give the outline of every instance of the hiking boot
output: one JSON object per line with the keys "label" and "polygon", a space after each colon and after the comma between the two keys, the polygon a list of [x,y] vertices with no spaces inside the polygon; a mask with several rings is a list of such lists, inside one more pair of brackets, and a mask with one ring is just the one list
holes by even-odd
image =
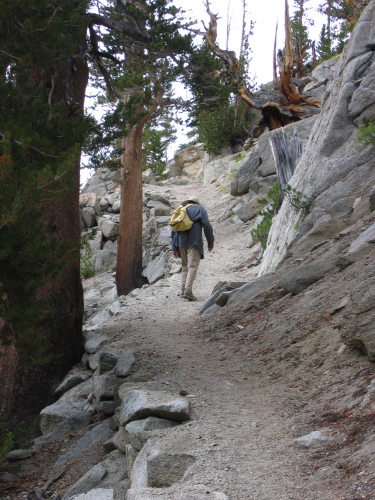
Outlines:
{"label": "hiking boot", "polygon": [[182,297],[187,299],[191,301],[197,301],[197,299],[193,294],[191,291],[187,290],[185,290],[183,295],[182,296]]}
{"label": "hiking boot", "polygon": [[180,293],[179,294],[182,298],[185,292],[185,288],[182,287]]}

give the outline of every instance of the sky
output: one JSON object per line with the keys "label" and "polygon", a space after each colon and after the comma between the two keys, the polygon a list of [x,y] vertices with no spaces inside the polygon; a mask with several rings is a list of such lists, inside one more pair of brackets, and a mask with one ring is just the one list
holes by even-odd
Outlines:
{"label": "sky", "polygon": [[[257,84],[272,82],[273,50],[276,23],[278,22],[278,37],[277,48],[284,48],[284,22],[285,0],[246,0],[247,8],[247,19],[255,21],[254,35],[250,39],[250,44],[252,48],[252,59],[250,67],[251,74],[256,76]],[[218,27],[218,42],[221,48],[225,49],[226,39],[227,14],[229,9],[231,19],[231,30],[228,48],[239,54],[239,47],[242,28],[243,6],[243,0],[210,0],[211,10],[214,14],[219,14]],[[203,20],[207,27],[209,19],[203,0],[174,0],[175,5],[189,12],[191,16],[199,21],[199,29],[203,28],[201,21]],[[311,37],[318,41],[324,18],[315,11],[324,0],[311,0],[305,5],[312,8],[308,11],[308,16],[314,20],[314,26],[310,28]],[[290,15],[293,10],[293,0],[289,0]],[[191,5],[190,10],[187,6]]]}

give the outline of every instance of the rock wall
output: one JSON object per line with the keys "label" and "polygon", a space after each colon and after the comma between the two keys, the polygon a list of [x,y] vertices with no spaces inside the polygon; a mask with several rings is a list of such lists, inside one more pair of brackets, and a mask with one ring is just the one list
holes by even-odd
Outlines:
{"label": "rock wall", "polygon": [[307,144],[290,183],[294,188],[313,200],[308,213],[295,209],[289,202],[284,202],[272,226],[261,269],[261,274],[273,271],[285,257],[291,256],[298,257],[327,238],[333,236],[365,214],[371,213],[370,202],[375,182],[374,154],[375,148],[369,145],[361,147],[357,140],[359,126],[369,117],[375,115],[375,25],[374,2],[372,1],[367,7],[356,26],[352,38],[336,66],[333,81],[328,85],[323,98],[323,112],[317,117]]}

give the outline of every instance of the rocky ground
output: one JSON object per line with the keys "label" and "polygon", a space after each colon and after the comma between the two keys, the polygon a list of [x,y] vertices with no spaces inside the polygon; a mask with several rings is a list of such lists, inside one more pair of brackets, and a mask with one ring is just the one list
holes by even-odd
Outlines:
{"label": "rocky ground", "polygon": [[[245,223],[216,222],[229,200],[214,185],[191,184],[155,186],[161,193],[183,199],[193,195],[199,197],[213,222],[216,240],[214,251],[202,261],[194,291],[198,298],[198,302],[189,302],[178,295],[180,287],[178,274],[147,287],[126,299],[123,314],[115,316],[100,327],[116,350],[132,348],[136,361],[128,380],[146,383],[148,388],[178,395],[182,390],[191,403],[194,418],[159,439],[187,446],[195,460],[181,482],[169,488],[152,489],[142,498],[260,500],[375,499],[374,391],[369,391],[369,384],[375,377],[375,367],[364,354],[343,344],[338,330],[334,328],[334,308],[347,290],[357,271],[352,265],[342,273],[325,277],[297,296],[281,295],[278,288],[259,296],[250,307],[230,308],[206,315],[197,314],[218,281],[249,281],[257,275],[257,252],[246,247],[250,230]],[[13,480],[1,482],[0,497],[9,500],[63,496],[78,479],[94,465],[106,458],[103,447],[99,446],[66,463],[62,468],[52,467],[59,456],[85,433],[77,429],[47,444],[25,461],[5,464],[5,472],[13,475]],[[94,277],[84,283],[85,289],[115,281],[110,272]],[[322,431],[309,443],[294,440],[315,431]],[[374,223],[374,217],[368,217],[352,233]],[[97,492],[90,500],[111,498]],[[30,494],[39,489],[46,492],[44,497]],[[368,267],[373,266],[373,255],[368,256]]]}

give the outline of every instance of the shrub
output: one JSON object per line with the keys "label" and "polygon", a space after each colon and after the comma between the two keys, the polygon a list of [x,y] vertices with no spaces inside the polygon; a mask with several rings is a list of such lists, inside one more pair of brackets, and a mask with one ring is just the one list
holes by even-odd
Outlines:
{"label": "shrub", "polygon": [[375,145],[375,117],[372,117],[367,119],[365,123],[359,128],[359,133],[357,139],[358,141],[364,143],[366,146],[366,144],[370,144]]}
{"label": "shrub", "polygon": [[[92,260],[92,250],[88,240],[81,244],[81,253],[80,268],[81,278],[86,279],[95,276],[95,268],[94,264]],[[97,229],[92,229],[89,239],[93,239],[97,233]]]}
{"label": "shrub", "polygon": [[265,249],[267,245],[267,241],[269,232],[272,224],[272,219],[276,214],[281,202],[281,196],[279,186],[280,185],[276,184],[267,192],[267,198],[259,199],[258,202],[262,205],[266,205],[264,209],[257,213],[262,217],[261,222],[255,228],[251,230],[251,234],[255,243],[260,242],[261,246]]}

